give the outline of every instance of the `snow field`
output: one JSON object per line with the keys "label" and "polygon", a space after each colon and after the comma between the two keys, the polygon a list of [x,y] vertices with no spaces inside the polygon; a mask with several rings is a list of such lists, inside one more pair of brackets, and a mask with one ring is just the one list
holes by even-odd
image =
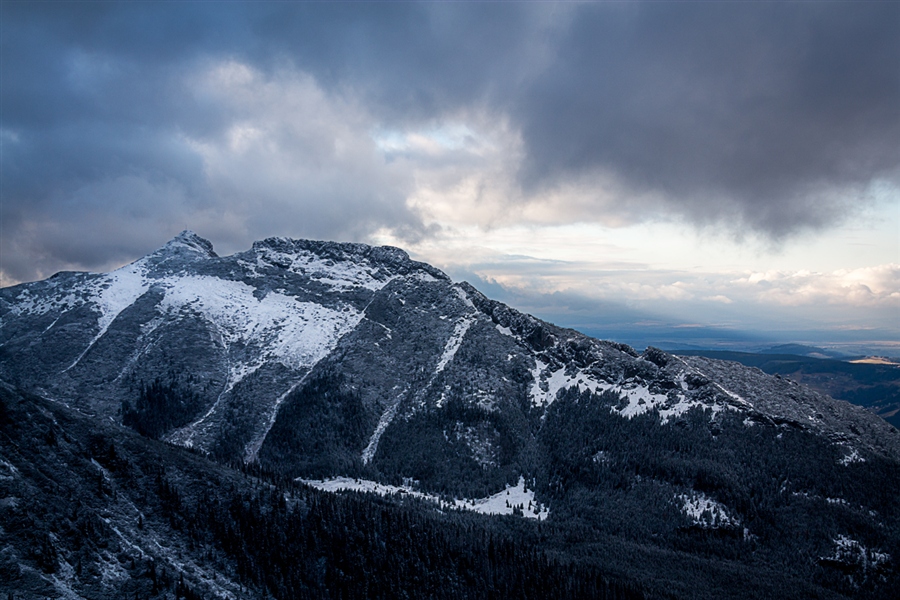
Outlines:
{"label": "snow field", "polygon": [[[300,302],[279,292],[270,292],[261,299],[254,297],[255,288],[244,283],[207,276],[184,276],[165,280],[166,292],[159,308],[162,312],[173,313],[185,309],[190,309],[200,313],[203,317],[217,326],[228,344],[257,344],[265,348],[265,357],[278,360],[287,367],[295,369],[312,366],[331,351],[340,337],[354,328],[362,318],[363,314],[348,305],[336,310],[309,302]],[[251,372],[235,365],[233,373],[246,375]]]}

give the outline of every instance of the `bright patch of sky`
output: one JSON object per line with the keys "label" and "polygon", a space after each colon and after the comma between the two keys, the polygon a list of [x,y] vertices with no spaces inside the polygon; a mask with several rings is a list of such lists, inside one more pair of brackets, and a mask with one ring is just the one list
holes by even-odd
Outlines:
{"label": "bright patch of sky", "polygon": [[459,150],[470,148],[477,140],[474,132],[467,126],[461,123],[453,123],[433,126],[425,130],[413,132],[406,132],[399,130],[377,130],[371,135],[379,148],[388,156],[397,153],[409,153],[418,151],[430,154],[436,154],[446,150]]}
{"label": "bright patch of sky", "polygon": [[[437,265],[455,277],[475,277],[523,295],[575,294],[583,298],[619,302],[660,315],[681,315],[676,327],[782,330],[786,328],[867,331],[879,329],[886,340],[897,335],[896,319],[900,305],[900,190],[881,180],[869,185],[865,204],[826,231],[808,230],[780,242],[734,224],[696,225],[662,212],[658,218],[644,219],[613,207],[628,203],[627,192],[603,175],[544,192],[527,192],[515,184],[514,174],[519,165],[518,136],[501,120],[482,119],[485,129],[456,123],[416,132],[382,134],[376,141],[385,155],[402,156],[416,183],[406,202],[434,232],[416,240],[402,239],[386,228],[372,236],[372,242],[402,246],[416,258]],[[585,208],[596,205],[595,189],[601,205],[614,208],[591,215]],[[847,309],[867,311],[848,316]],[[468,161],[477,152],[480,161]]]}

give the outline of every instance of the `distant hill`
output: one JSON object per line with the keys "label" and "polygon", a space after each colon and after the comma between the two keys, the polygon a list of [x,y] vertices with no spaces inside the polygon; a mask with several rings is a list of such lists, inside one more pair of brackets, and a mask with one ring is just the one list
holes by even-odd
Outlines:
{"label": "distant hill", "polygon": [[827,358],[842,360],[851,358],[851,355],[840,351],[811,346],[800,344],[780,344],[757,353],[764,354],[795,355],[816,358],[828,359]]}
{"label": "distant hill", "polygon": [[900,367],[893,364],[826,359],[794,353],[805,350],[831,352],[806,346],[792,344],[774,347],[773,349],[792,350],[796,352],[768,353],[752,353],[728,351],[698,350],[676,350],[676,354],[684,356],[697,356],[734,361],[750,367],[755,367],[768,374],[787,377],[824,394],[862,406],[877,414],[896,427],[900,429]]}

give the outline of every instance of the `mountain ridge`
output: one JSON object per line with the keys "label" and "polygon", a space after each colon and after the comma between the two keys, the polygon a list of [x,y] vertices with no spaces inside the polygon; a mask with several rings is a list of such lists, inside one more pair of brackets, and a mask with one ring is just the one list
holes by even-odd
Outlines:
{"label": "mountain ridge", "polygon": [[[432,330],[433,335],[420,331],[419,347],[428,342],[428,360],[419,360],[418,371],[431,376],[417,392],[420,405],[456,355],[473,324],[492,349],[506,347],[511,360],[520,363],[516,383],[510,383],[511,372],[484,386],[502,387],[505,395],[526,394],[533,405],[548,404],[560,388],[571,385],[594,391],[614,388],[629,399],[623,414],[631,415],[659,406],[663,420],[697,405],[714,410],[746,410],[751,418],[786,419],[827,434],[839,442],[862,440],[867,448],[900,457],[900,443],[893,434],[836,402],[727,365],[695,358],[679,358],[651,347],[642,354],[623,344],[598,340],[548,324],[484,296],[468,283],[454,283],[438,269],[410,259],[407,253],[397,247],[273,238],[255,242],[250,250],[219,258],[210,242],[187,229],[153,253],[108,274],[66,274],[0,291],[1,350],[8,365],[10,344],[16,347],[15,319],[31,316],[43,330],[37,337],[31,328],[27,351],[51,345],[55,354],[68,350],[68,357],[35,379],[69,379],[69,385],[54,383],[48,393],[73,394],[86,385],[107,393],[110,401],[93,403],[90,409],[114,417],[125,397],[123,381],[159,377],[159,366],[141,373],[140,363],[152,357],[156,344],[181,342],[181,353],[203,352],[208,355],[193,376],[205,377],[206,395],[195,419],[167,436],[176,443],[192,445],[196,439],[208,451],[214,442],[204,441],[220,407],[248,377],[262,379],[279,390],[256,408],[267,416],[252,426],[254,432],[242,450],[247,459],[255,458],[285,398],[324,360],[334,366],[333,353],[360,354],[344,336],[356,337],[366,353],[378,353],[382,343],[409,354],[409,348],[391,341],[392,324]],[[366,402],[378,408],[380,416],[363,453],[364,462],[371,461],[379,437],[401,405],[398,395],[385,402],[385,382],[375,382],[375,395]],[[53,336],[67,318],[90,311],[98,316],[93,326],[89,318],[67,324],[67,339],[81,332],[82,344],[59,344]],[[429,286],[424,298],[428,307],[416,305],[413,311],[440,310],[439,318],[406,316],[404,293],[415,295]],[[111,359],[113,339],[119,348],[136,347],[125,362]],[[761,396],[739,381],[743,377],[770,390]],[[108,371],[99,384],[90,373],[98,363]],[[391,388],[397,391],[414,384],[397,380]],[[163,336],[153,336],[161,328],[176,329]],[[222,360],[229,366],[224,374],[215,364]],[[778,402],[764,402],[777,389]],[[527,386],[522,368],[527,368],[532,380]],[[21,375],[21,366],[15,374],[4,368],[2,376]],[[704,394],[695,394],[692,386],[705,387]],[[854,420],[853,428],[841,426],[848,419]],[[486,397],[493,391],[471,390]],[[79,367],[85,359],[92,370]]]}

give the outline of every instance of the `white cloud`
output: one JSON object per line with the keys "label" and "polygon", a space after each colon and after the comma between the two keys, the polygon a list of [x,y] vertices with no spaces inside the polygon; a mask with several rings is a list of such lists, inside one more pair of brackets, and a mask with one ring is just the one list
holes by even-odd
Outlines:
{"label": "white cloud", "polygon": [[852,269],[843,269],[831,272],[819,272],[803,271],[787,272],[781,271],[753,272],[733,280],[732,284],[759,302],[791,306],[815,305],[824,303],[852,307],[882,306],[900,308],[900,264],[886,264],[877,266]]}
{"label": "white cloud", "polygon": [[310,75],[287,69],[266,75],[246,65],[231,61],[209,66],[190,88],[196,101],[213,104],[227,116],[228,126],[207,137],[187,137],[186,142],[202,157],[206,177],[216,204],[234,213],[243,230],[235,233],[238,238],[286,235],[346,239],[364,237],[374,227],[415,227],[418,221],[406,205],[406,195],[411,182],[405,171],[387,162],[370,134],[374,119],[353,97],[326,93]]}

